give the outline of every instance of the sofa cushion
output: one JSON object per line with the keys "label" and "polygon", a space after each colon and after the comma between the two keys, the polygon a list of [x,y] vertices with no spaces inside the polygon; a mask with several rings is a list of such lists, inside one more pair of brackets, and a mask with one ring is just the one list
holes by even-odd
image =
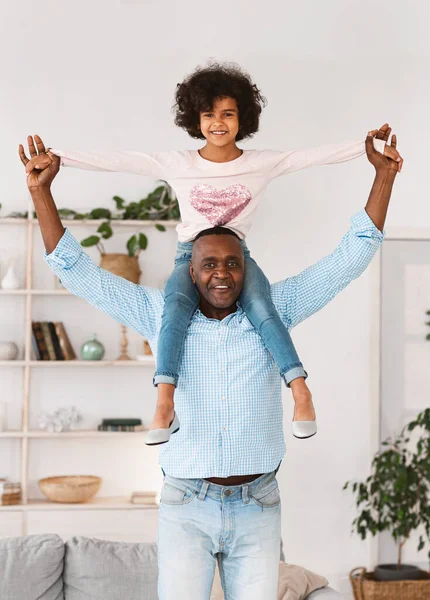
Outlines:
{"label": "sofa cushion", "polygon": [[75,537],[67,541],[66,546],[64,573],[64,592],[66,600],[116,600],[120,599],[129,600],[157,600],[157,585],[158,573],[156,544],[114,542],[82,537]]}
{"label": "sofa cushion", "polygon": [[[292,565],[281,562],[279,566],[278,600],[337,600],[342,597],[332,589],[327,587],[328,581],[323,577],[296,565]],[[210,600],[224,600],[224,595],[222,589],[218,568],[216,567],[214,582]]]}
{"label": "sofa cushion", "polygon": [[280,563],[279,570],[279,575],[278,596],[279,600],[304,600],[313,592],[328,585],[327,579],[300,566],[284,563]]}
{"label": "sofa cushion", "polygon": [[62,576],[64,553],[64,545],[62,539],[56,535],[34,535],[30,536],[0,539],[0,600],[64,600]]}

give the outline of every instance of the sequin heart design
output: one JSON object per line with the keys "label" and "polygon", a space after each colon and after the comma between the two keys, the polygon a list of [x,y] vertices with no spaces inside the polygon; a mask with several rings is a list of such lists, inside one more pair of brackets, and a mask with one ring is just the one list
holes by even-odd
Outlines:
{"label": "sequin heart design", "polygon": [[227,224],[239,215],[245,208],[252,198],[251,192],[242,184],[235,184],[223,189],[218,190],[207,184],[197,184],[190,190],[190,204],[214,226],[221,226]]}

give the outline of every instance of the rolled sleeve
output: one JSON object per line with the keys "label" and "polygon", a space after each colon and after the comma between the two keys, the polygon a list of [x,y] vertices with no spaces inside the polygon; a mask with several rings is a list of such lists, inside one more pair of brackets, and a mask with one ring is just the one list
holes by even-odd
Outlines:
{"label": "rolled sleeve", "polygon": [[63,269],[71,269],[77,262],[83,252],[82,246],[79,243],[73,236],[67,228],[66,228],[64,233],[54,250],[49,255],[45,250],[44,255],[44,259],[51,269],[59,276]]}
{"label": "rolled sleeve", "polygon": [[131,282],[122,277],[115,275],[95,264],[67,228],[55,249],[49,255],[45,252],[44,257],[46,262],[55,274],[60,278],[62,283],[71,293],[82,298],[92,305],[101,310],[122,324],[132,328],[150,340],[156,338],[161,322],[161,318],[164,305],[164,295],[162,291],[157,289],[143,286]]}
{"label": "rolled sleeve", "polygon": [[365,209],[363,209],[351,218],[351,228],[357,237],[366,238],[373,241],[376,246],[380,247],[379,246],[385,238],[385,231],[381,232],[375,225],[367,213]]}

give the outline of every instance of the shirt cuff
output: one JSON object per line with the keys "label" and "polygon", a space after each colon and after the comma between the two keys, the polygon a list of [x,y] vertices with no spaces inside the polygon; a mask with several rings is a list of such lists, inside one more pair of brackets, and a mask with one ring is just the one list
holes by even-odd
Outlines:
{"label": "shirt cuff", "polygon": [[375,243],[379,245],[385,237],[385,231],[380,231],[375,225],[367,213],[365,209],[363,209],[351,218],[351,223],[352,229],[357,237],[365,237],[374,240]]}
{"label": "shirt cuff", "polygon": [[44,255],[44,259],[52,270],[57,273],[65,269],[71,269],[79,259],[83,251],[81,245],[73,236],[67,228],[66,228],[64,233],[54,250],[49,255],[45,250]]}

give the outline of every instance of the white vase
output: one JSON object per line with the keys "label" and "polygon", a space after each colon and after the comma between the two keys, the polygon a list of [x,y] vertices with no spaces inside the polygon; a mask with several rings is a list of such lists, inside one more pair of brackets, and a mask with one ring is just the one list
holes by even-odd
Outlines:
{"label": "white vase", "polygon": [[18,355],[18,349],[17,345],[13,342],[7,341],[0,341],[0,360],[15,360]]}
{"label": "white vase", "polygon": [[19,289],[20,285],[18,277],[16,276],[15,269],[14,265],[10,265],[6,274],[4,278],[2,279],[1,284],[2,289],[9,290],[15,289]]}

